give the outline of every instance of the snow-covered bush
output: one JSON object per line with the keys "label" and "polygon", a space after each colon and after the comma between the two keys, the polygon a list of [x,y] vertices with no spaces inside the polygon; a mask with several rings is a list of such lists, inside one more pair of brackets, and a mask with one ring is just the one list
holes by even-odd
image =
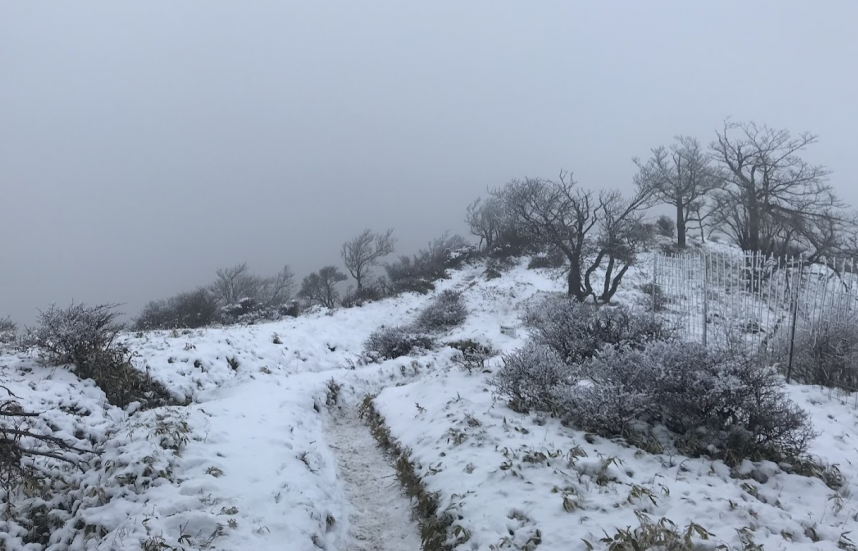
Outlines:
{"label": "snow-covered bush", "polygon": [[[858,390],[858,319],[850,317],[845,319],[819,324],[815,327],[804,327],[795,334],[794,354],[791,375],[793,379],[804,384],[819,385],[853,391]],[[775,340],[772,347],[775,351],[774,360],[779,362],[784,369],[788,365],[790,346],[789,339],[790,335],[789,331],[784,331]]]}
{"label": "snow-covered bush", "polygon": [[624,345],[639,347],[649,342],[671,339],[673,332],[665,321],[650,313],[634,312],[624,307],[600,306],[579,302],[563,297],[550,296],[542,299],[527,309],[523,321],[530,330],[534,341],[554,348],[568,364],[579,363],[593,356],[606,345],[618,347]]}
{"label": "snow-covered bush", "polygon": [[470,373],[476,371],[482,371],[486,369],[486,362],[492,357],[498,354],[490,345],[483,344],[470,339],[463,339],[465,340],[454,341],[443,343],[447,346],[456,350],[458,353],[452,360]]}
{"label": "snow-covered bush", "polygon": [[573,370],[573,384],[559,387],[554,391],[555,401],[567,421],[580,428],[609,436],[620,435],[627,436],[641,425],[663,425],[675,435],[683,452],[692,455],[709,455],[737,463],[747,457],[794,458],[804,453],[813,434],[806,413],[789,400],[783,390],[783,384],[775,369],[761,365],[748,356],[730,352],[710,350],[695,343],[655,342],[642,349],[629,347],[607,348]]}
{"label": "snow-covered bush", "polygon": [[15,342],[17,337],[17,324],[11,320],[8,316],[4,318],[0,318],[0,345],[5,344],[10,344]]}
{"label": "snow-covered bush", "polygon": [[452,235],[446,233],[430,242],[428,247],[411,256],[406,255],[402,256],[396,261],[385,265],[388,280],[395,293],[414,292],[425,294],[434,289],[433,281],[447,278],[447,269],[456,268],[477,254],[476,249],[468,244],[464,238],[458,235]]}
{"label": "snow-covered bush", "polygon": [[139,400],[144,406],[155,406],[170,402],[171,398],[165,388],[131,365],[131,353],[124,347],[116,344],[115,340],[123,325],[116,322],[119,315],[114,304],[107,304],[90,307],[83,304],[73,304],[64,310],[53,305],[39,315],[38,324],[35,328],[29,328],[23,340],[24,346],[38,349],[44,361],[50,365],[74,365],[77,376],[82,379],[92,379],[104,392],[107,399],[111,404],[123,407]]}
{"label": "snow-covered bush", "polygon": [[120,314],[113,303],[90,307],[80,303],[71,305],[64,309],[52,304],[47,310],[40,312],[37,326],[28,330],[23,342],[26,346],[38,348],[47,362],[54,365],[71,364],[85,358],[92,352],[111,348],[117,335],[122,329],[122,325],[116,321]]}
{"label": "snow-covered bush", "polygon": [[436,297],[420,312],[415,323],[415,328],[419,331],[431,332],[436,331],[444,331],[462,324],[466,319],[468,312],[461,293],[450,290],[445,290]]}
{"label": "snow-covered bush", "polygon": [[542,268],[551,269],[561,268],[565,263],[568,260],[561,250],[555,247],[551,247],[545,252],[536,254],[532,256],[528,264],[528,269],[538,269]]}
{"label": "snow-covered bush", "polygon": [[655,224],[655,228],[658,235],[663,237],[672,238],[676,237],[676,224],[674,220],[668,216],[662,215],[657,218]]}
{"label": "snow-covered bush", "polygon": [[422,349],[427,350],[432,348],[434,343],[431,337],[407,327],[384,327],[375,331],[370,335],[365,344],[365,354],[375,361],[393,359],[410,354],[412,351]]}
{"label": "snow-covered bush", "polygon": [[366,303],[374,302],[385,298],[386,294],[379,282],[366,284],[360,289],[350,287],[344,295],[341,301],[341,305],[345,308],[359,307]]}
{"label": "snow-covered bush", "polygon": [[605,435],[626,435],[631,422],[650,418],[656,404],[654,396],[653,382],[654,370],[652,364],[644,351],[626,347],[619,349],[607,347],[601,353],[584,363],[570,368],[570,380],[567,384],[555,386],[551,391],[552,398],[565,420],[581,429]]}
{"label": "snow-covered bush", "polygon": [[555,349],[544,344],[528,342],[525,346],[503,358],[504,365],[497,373],[492,381],[496,394],[508,400],[511,408],[520,412],[535,410],[550,411],[554,409],[555,390],[571,383],[572,371]]}
{"label": "snow-covered bush", "polygon": [[134,329],[138,330],[167,329],[190,329],[208,326],[216,323],[221,312],[216,297],[209,289],[201,287],[193,291],[181,293],[167,300],[151,301],[145,306],[134,322]]}

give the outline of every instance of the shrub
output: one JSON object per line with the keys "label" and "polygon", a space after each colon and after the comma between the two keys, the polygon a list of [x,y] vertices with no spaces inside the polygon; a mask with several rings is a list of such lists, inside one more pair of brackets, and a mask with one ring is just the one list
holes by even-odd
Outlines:
{"label": "shrub", "polygon": [[431,303],[420,312],[415,323],[415,328],[419,331],[431,332],[436,331],[444,331],[463,323],[468,314],[461,292],[446,290],[433,299]]}
{"label": "shrub", "polygon": [[17,324],[11,320],[8,316],[4,318],[0,318],[0,344],[10,344],[15,342],[17,337]]}
{"label": "shrub", "polygon": [[196,328],[208,326],[217,322],[221,312],[216,298],[213,293],[206,288],[201,287],[193,291],[181,293],[165,301],[151,301],[143,309],[134,322],[134,330]]}
{"label": "shrub", "polygon": [[299,316],[301,308],[299,302],[296,300],[291,300],[283,304],[278,307],[278,313],[282,316],[286,316],[295,318]]}
{"label": "shrub", "polygon": [[312,273],[304,278],[298,296],[311,302],[322,306],[331,309],[335,308],[339,302],[340,296],[336,286],[338,283],[346,280],[347,276],[334,266],[325,266],[317,272]]}
{"label": "shrub", "polygon": [[225,305],[220,310],[220,318],[223,323],[232,324],[242,321],[252,321],[274,316],[274,310],[264,311],[263,305],[257,300],[251,297],[245,297],[232,304]]}
{"label": "shrub", "polygon": [[364,304],[380,300],[386,296],[380,284],[365,284],[361,289],[350,288],[342,298],[341,305],[346,308],[359,307]]}
{"label": "shrub", "polygon": [[631,422],[649,417],[655,404],[651,382],[653,377],[651,366],[642,350],[628,348],[621,350],[609,347],[600,354],[581,365],[571,368],[569,384],[551,389],[552,398],[562,413],[565,420],[584,430],[610,436],[626,435]]}
{"label": "shrub", "polygon": [[783,391],[783,384],[775,369],[760,365],[749,356],[725,351],[713,351],[695,343],[655,342],[642,349],[628,347],[603,349],[596,357],[573,369],[572,383],[553,392],[566,420],[583,429],[610,436],[618,435],[627,436],[636,429],[635,424],[662,424],[677,436],[683,452],[692,455],[708,455],[736,464],[746,457],[780,459],[793,459],[805,453],[809,441],[813,436],[807,414],[790,401]]}
{"label": "shrub", "polygon": [[412,351],[422,349],[431,349],[434,343],[430,337],[407,327],[383,327],[371,334],[365,344],[365,352],[373,361],[394,359],[403,356],[409,355]]}
{"label": "shrub", "polygon": [[642,285],[641,288],[642,292],[649,297],[644,304],[648,311],[653,312],[660,312],[664,311],[669,303],[669,299],[665,295],[661,286],[650,282]]}
{"label": "shrub", "polygon": [[52,304],[46,311],[40,312],[36,328],[29,328],[23,342],[25,346],[39,348],[47,362],[53,365],[72,364],[95,351],[107,350],[113,347],[115,339],[123,326],[115,321],[120,315],[116,310],[117,304],[106,304],[89,307],[84,304],[73,304],[64,310]]}
{"label": "shrub", "polygon": [[496,394],[508,400],[510,407],[516,411],[525,412],[532,410],[550,411],[554,409],[554,393],[557,388],[570,383],[572,371],[556,350],[549,346],[532,342],[528,342],[523,348],[503,357],[503,366],[492,380]]}
{"label": "shrub", "polygon": [[76,373],[82,379],[90,378],[103,390],[110,404],[124,407],[134,401],[140,401],[145,406],[169,403],[169,393],[159,384],[145,374],[134,368],[130,362],[131,353],[124,347],[116,344],[115,340],[123,325],[116,322],[119,315],[114,304],[107,304],[90,307],[83,304],[73,304],[65,309],[58,308],[54,305],[39,315],[38,324],[35,328],[29,328],[22,344],[40,349],[45,361],[51,365],[63,365],[74,364]]}
{"label": "shrub", "polygon": [[623,307],[601,306],[577,302],[564,297],[547,297],[530,306],[526,311],[524,318],[525,325],[530,328],[532,337],[535,342],[546,345],[556,350],[568,364],[578,363],[594,356],[598,350],[607,345],[614,346],[628,345],[639,347],[649,342],[672,339],[673,332],[666,322],[651,314],[633,312]]}
{"label": "shrub", "polygon": [[662,215],[657,218],[655,224],[655,228],[658,235],[665,237],[672,238],[676,236],[676,222],[668,216]]}
{"label": "shrub", "polygon": [[486,360],[498,354],[491,346],[482,344],[470,339],[448,342],[444,344],[458,351],[458,354],[452,360],[470,373],[476,370],[485,370],[486,366]]}
{"label": "shrub", "polygon": [[447,278],[447,269],[458,267],[476,254],[476,250],[468,245],[465,239],[460,236],[446,233],[429,243],[428,249],[422,250],[412,256],[401,256],[396,262],[385,264],[386,273],[394,292],[398,293],[411,291],[425,294],[434,288],[433,281]]}
{"label": "shrub", "polygon": [[540,269],[538,268],[554,269],[563,267],[566,261],[566,257],[561,250],[555,247],[551,247],[547,252],[534,255],[529,262],[528,269]]}
{"label": "shrub", "polygon": [[[812,328],[803,328],[796,332],[791,377],[801,383],[837,388],[852,391],[858,390],[858,319],[851,318],[824,323]],[[774,360],[779,361],[784,369],[788,367],[790,344],[787,330],[773,342]]]}

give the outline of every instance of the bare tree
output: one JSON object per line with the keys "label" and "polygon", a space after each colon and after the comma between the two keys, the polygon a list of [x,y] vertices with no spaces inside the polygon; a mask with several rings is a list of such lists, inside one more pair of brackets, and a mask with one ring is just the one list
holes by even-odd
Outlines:
{"label": "bare tree", "polygon": [[650,195],[650,188],[639,188],[639,192],[630,198],[624,198],[618,191],[605,191],[600,194],[600,202],[603,206],[599,215],[598,253],[585,274],[585,287],[592,294],[591,276],[606,261],[602,289],[597,299],[604,303],[609,302],[617,291],[624,276],[637,259],[637,254],[652,240],[654,232],[651,226],[644,222],[644,209],[649,205]]}
{"label": "bare tree", "polygon": [[503,206],[497,197],[490,197],[484,201],[480,198],[474,201],[467,206],[466,216],[465,221],[468,225],[472,235],[479,237],[480,241],[479,246],[485,245],[486,250],[491,250],[499,238],[502,230],[503,222]]}
{"label": "bare tree", "polygon": [[717,176],[717,171],[713,168],[709,157],[695,138],[686,136],[676,136],[676,143],[670,146],[669,150],[663,146],[652,150],[652,156],[646,163],[633,159],[639,168],[638,178],[646,181],[646,185],[651,186],[657,198],[675,208],[675,215],[677,246],[686,247],[687,226],[691,222],[702,223],[703,206],[711,192],[720,186],[721,181]]}
{"label": "bare tree", "polygon": [[316,272],[309,275],[304,278],[298,296],[326,307],[331,308],[336,307],[339,297],[339,293],[336,288],[336,284],[347,279],[347,276],[334,266],[326,266]]}
{"label": "bare tree", "polygon": [[[505,208],[519,226],[533,238],[556,246],[569,260],[567,279],[567,295],[581,302],[594,294],[589,278],[604,260],[627,263],[631,261],[631,254],[621,254],[620,243],[632,246],[631,232],[625,228],[635,226],[631,222],[638,219],[641,212],[650,205],[653,189],[638,181],[637,191],[632,198],[625,200],[616,192],[603,191],[597,195],[591,191],[579,188],[568,173],[561,172],[559,182],[537,179],[514,180],[501,189],[492,191],[492,195],[502,200]],[[610,288],[616,278],[615,290],[626,271],[627,266],[611,276],[608,290],[600,295],[610,297]]]}
{"label": "bare tree", "polygon": [[471,234],[480,238],[479,247],[493,255],[508,256],[513,256],[533,251],[539,248],[539,244],[533,240],[531,236],[522,235],[520,229],[506,211],[502,202],[499,198],[491,195],[486,199],[479,198],[467,206],[465,221],[469,227]]}
{"label": "bare tree", "polygon": [[345,266],[356,282],[356,292],[358,297],[363,289],[364,279],[371,267],[377,264],[381,258],[394,252],[397,239],[393,235],[393,229],[389,229],[382,233],[375,233],[367,228],[354,238],[342,244],[341,253]]}
{"label": "bare tree", "polygon": [[260,292],[262,301],[266,306],[273,307],[282,305],[290,300],[295,286],[294,275],[288,263],[274,276],[262,280]]}
{"label": "bare tree", "polygon": [[601,206],[590,191],[578,188],[570,176],[557,183],[546,180],[530,178],[514,180],[499,190],[495,190],[491,193],[502,200],[505,208],[521,227],[535,239],[552,243],[559,248],[571,263],[567,277],[567,294],[582,302],[588,297],[582,275],[582,264],[586,254],[587,236],[598,222],[596,215]]}
{"label": "bare tree", "polygon": [[717,221],[743,250],[758,252],[768,255],[782,255],[799,250],[808,253],[810,262],[840,249],[842,231],[848,220],[843,211],[845,206],[835,194],[828,180],[830,172],[826,167],[807,163],[800,154],[817,141],[817,136],[806,132],[793,136],[788,130],[776,130],[764,125],[726,122],[711,146],[712,156],[723,170],[724,188],[716,197]]}
{"label": "bare tree", "polygon": [[258,299],[263,283],[261,278],[255,275],[250,272],[246,262],[229,268],[220,268],[216,270],[217,277],[215,281],[212,285],[212,291],[218,299],[224,305],[230,305],[238,303],[241,299],[248,298]]}

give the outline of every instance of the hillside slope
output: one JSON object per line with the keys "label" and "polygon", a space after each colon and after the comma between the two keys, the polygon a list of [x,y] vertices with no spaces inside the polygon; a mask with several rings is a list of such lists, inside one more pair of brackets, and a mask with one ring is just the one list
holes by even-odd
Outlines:
{"label": "hillside slope", "polygon": [[[33,426],[56,436],[103,450],[82,473],[58,462],[44,461],[44,470],[66,482],[19,490],[0,519],[0,549],[182,549],[407,550],[419,545],[418,528],[407,515],[408,504],[385,457],[371,443],[369,430],[357,421],[356,410],[367,394],[377,395],[373,403],[396,441],[409,450],[417,473],[451,518],[450,532],[463,549],[582,549],[617,529],[666,518],[683,528],[693,522],[711,532],[711,546],[752,549],[750,541],[769,549],[849,549],[849,532],[858,526],[856,443],[858,412],[848,396],[835,396],[816,388],[791,384],[788,392],[811,413],[819,435],[810,452],[839,467],[848,484],[837,493],[818,479],[791,474],[775,463],[745,464],[734,473],[721,462],[649,453],[565,427],[549,417],[516,413],[494,398],[489,381],[501,361],[498,355],[488,361],[486,370],[465,371],[455,362],[456,350],[444,346],[410,357],[368,364],[361,360],[364,341],[377,327],[408,324],[435,294],[447,289],[461,290],[469,311],[465,324],[437,336],[440,343],[471,340],[504,354],[522,346],[527,331],[501,332],[501,326],[517,326],[523,304],[540,293],[563,291],[563,281],[542,270],[528,270],[524,261],[498,278],[486,280],[484,266],[474,265],[453,272],[431,296],[409,294],[356,308],[314,312],[298,318],[260,325],[123,335],[123,339],[138,355],[136,362],[189,405],[135,412],[109,406],[98,388],[65,370],[40,367],[33,356],[8,353],[0,357],[0,380],[27,410],[45,413]],[[617,299],[632,305],[643,298],[637,287],[646,280],[645,271],[631,271]],[[42,529],[27,534],[26,518],[41,518]],[[33,542],[34,532],[50,535]]]}

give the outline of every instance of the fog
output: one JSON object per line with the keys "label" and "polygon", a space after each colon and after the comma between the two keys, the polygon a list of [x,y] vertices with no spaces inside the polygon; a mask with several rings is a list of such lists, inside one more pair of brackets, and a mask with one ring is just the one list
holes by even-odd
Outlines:
{"label": "fog", "polygon": [[628,188],[636,169],[631,160],[679,134],[694,135],[707,144],[726,117],[821,135],[806,157],[831,168],[834,187],[850,204],[858,203],[854,157],[858,88],[857,4],[853,2],[761,1],[548,2],[452,1],[428,2],[229,2],[217,0],[172,2],[0,2],[0,315],[30,324],[38,311],[53,301],[118,302],[132,315],[146,302],[211,282],[216,268],[244,261],[265,276],[289,262],[299,277],[326,264],[340,264],[339,244],[364,228],[395,228],[401,254],[413,252],[444,231],[467,232],[462,221],[467,202],[516,176],[555,177],[561,168],[571,170],[582,186]]}

